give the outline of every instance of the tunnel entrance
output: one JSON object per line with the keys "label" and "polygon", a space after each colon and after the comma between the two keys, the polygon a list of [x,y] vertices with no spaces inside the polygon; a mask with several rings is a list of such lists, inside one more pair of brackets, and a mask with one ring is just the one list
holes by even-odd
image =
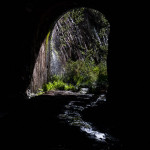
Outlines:
{"label": "tunnel entrance", "polygon": [[[4,121],[3,127],[5,127],[4,133],[5,137],[10,137],[12,135],[7,141],[12,141],[15,148],[17,144],[17,140],[27,147],[31,144],[29,141],[21,139],[30,139],[30,141],[34,140],[33,147],[37,147],[45,145],[48,146],[56,140],[52,140],[53,135],[59,140],[58,144],[63,144],[62,140],[66,141],[70,144],[70,139],[75,136],[76,130],[67,130],[71,128],[67,126],[65,131],[63,127],[66,126],[60,122],[60,126],[58,126],[58,113],[61,120],[65,119],[72,125],[81,125],[81,131],[86,131],[100,139],[106,139],[105,134],[99,134],[95,129],[91,130],[91,124],[85,122],[91,122],[98,127],[100,132],[107,133],[109,131],[122,138],[127,142],[128,135],[124,129],[124,125],[128,124],[128,118],[125,114],[129,114],[128,109],[130,105],[125,97],[127,97],[125,82],[119,82],[123,80],[124,69],[123,64],[121,72],[118,69],[118,63],[123,57],[124,54],[128,54],[124,45],[124,39],[128,38],[128,35],[120,33],[122,25],[126,28],[129,23],[125,20],[126,16],[131,16],[131,14],[126,12],[123,8],[117,6],[115,10],[112,4],[105,1],[101,1],[99,6],[99,3],[95,1],[79,1],[73,2],[69,0],[65,1],[31,2],[32,5],[28,4],[18,4],[11,8],[8,17],[3,17],[8,27],[11,21],[14,30],[5,30],[11,31],[14,38],[11,38],[11,44],[7,44],[5,52],[8,57],[8,63],[4,63],[6,66],[2,75],[6,78],[3,86],[5,96],[7,97],[1,99],[1,111],[7,111],[14,113],[1,120]],[[91,69],[98,73],[101,67],[97,68],[100,62],[89,51],[91,47],[96,51],[96,47],[100,46],[99,52],[108,47],[104,44],[104,41],[108,42],[105,33],[107,26],[109,31],[109,25],[104,23],[106,18],[99,22],[102,19],[97,19],[93,17],[92,13],[83,13],[88,19],[84,25],[82,24],[86,19],[82,20],[82,14],[81,19],[74,20],[79,24],[71,26],[73,30],[69,30],[66,34],[64,40],[69,40],[66,44],[62,41],[62,47],[52,53],[51,44],[55,41],[52,35],[53,35],[55,26],[60,18],[63,17],[62,13],[67,14],[63,12],[75,7],[81,6],[90,6],[104,13],[109,20],[112,26],[111,34],[109,38],[109,48],[108,63],[109,79],[110,85],[107,99],[108,103],[95,107],[97,101],[89,100],[89,97],[78,96],[76,100],[73,96],[70,101],[65,98],[60,97],[58,98],[44,95],[35,97],[30,100],[26,99],[25,92],[30,83],[30,94],[32,97],[32,93],[38,94],[44,92],[38,89],[48,89],[52,85],[47,83],[58,80],[60,75],[61,76],[65,75],[65,69],[71,71],[71,70],[65,68],[65,65],[71,68],[75,66],[83,66],[77,70],[78,72],[79,78],[74,78],[77,82],[78,88],[85,88],[89,87],[90,83],[98,89],[95,90],[100,91],[97,87],[104,87],[99,85],[103,80],[95,80],[98,78],[91,78],[92,82],[88,82],[79,77],[85,77],[89,73],[92,77],[94,73],[84,67],[84,65],[91,65]],[[60,62],[63,61],[58,67],[60,72],[56,71],[54,66],[58,66],[51,59],[53,55],[53,58],[57,57]],[[122,16],[120,21],[121,25],[116,25],[118,20],[118,11]],[[78,135],[73,142],[77,140],[79,141],[78,145],[83,145],[79,138],[81,134]],[[75,85],[74,81],[62,81],[65,83]],[[94,64],[86,62],[86,57],[90,58],[90,61]],[[13,88],[8,92],[8,85],[12,85]],[[89,148],[87,144],[89,140],[86,141],[84,149]],[[74,31],[74,33],[71,37],[68,32]],[[96,149],[110,149],[110,147],[104,148],[101,147]],[[123,55],[117,57],[118,52],[122,53]],[[69,23],[70,19],[65,21],[69,27]],[[83,67],[87,73],[81,72]],[[104,128],[109,124],[109,129]],[[60,51],[65,55],[59,55]],[[91,145],[97,145],[97,143],[91,143]],[[58,145],[58,149],[65,149],[64,147],[60,148]],[[17,138],[12,137],[15,133]],[[71,135],[65,136],[67,132]],[[100,29],[103,29],[100,34],[99,35]],[[70,51],[72,53],[69,60]],[[73,108],[76,113],[72,113]],[[121,98],[119,93],[124,96]],[[73,17],[71,12],[70,14],[71,18]],[[107,130],[101,130],[101,127]],[[60,27],[60,35],[62,31]],[[73,42],[75,42],[74,48],[73,46]],[[70,66],[66,65],[70,62]],[[103,66],[107,66],[106,62]],[[9,73],[5,73],[7,69]],[[65,87],[63,83],[61,82],[63,87]],[[127,126],[127,130],[131,127]],[[64,137],[68,137],[68,141]],[[76,29],[81,26],[81,29]],[[94,107],[92,110],[90,106]],[[72,147],[76,145],[75,142]],[[92,29],[86,31],[86,29]],[[87,126],[89,128],[83,128]],[[79,149],[78,147],[73,149]],[[101,41],[102,45],[99,44]],[[127,89],[131,94],[130,90]],[[124,33],[128,30],[126,29]],[[66,149],[71,149],[67,147]],[[14,50],[12,51],[13,46]],[[42,138],[43,142],[41,143]]]}
{"label": "tunnel entrance", "polygon": [[63,14],[55,23],[48,33],[40,48],[39,53],[34,68],[31,82],[28,90],[27,91],[28,95],[39,95],[51,90],[70,90],[74,92],[80,91],[81,89],[85,92],[93,93],[98,92],[107,91],[108,86],[107,71],[107,65],[108,43],[108,38],[110,30],[110,25],[108,21],[103,14],[96,10],[82,7],[83,8],[78,8],[72,9]]}

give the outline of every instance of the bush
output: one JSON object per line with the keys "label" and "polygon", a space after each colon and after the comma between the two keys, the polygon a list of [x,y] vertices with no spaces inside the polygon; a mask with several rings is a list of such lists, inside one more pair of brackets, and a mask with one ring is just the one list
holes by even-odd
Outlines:
{"label": "bush", "polygon": [[55,88],[53,84],[54,83],[49,82],[48,83],[43,85],[43,90],[44,92],[52,90],[55,90]]}
{"label": "bush", "polygon": [[75,87],[73,85],[65,83],[61,80],[60,81],[60,77],[55,75],[55,77],[54,75],[51,79],[51,82],[47,82],[49,83],[43,85],[43,91],[44,91],[47,92],[45,91],[56,90],[70,90],[75,91]]}
{"label": "bush", "polygon": [[43,89],[38,89],[37,93],[35,94],[39,96],[40,95],[44,94],[44,93]]}
{"label": "bush", "polygon": [[58,75],[54,75],[50,77],[50,82],[59,81],[63,80],[62,79],[62,76]]}
{"label": "bush", "polygon": [[97,89],[106,89],[108,85],[107,72],[107,67],[105,62],[101,62],[100,64],[96,65],[93,60],[86,59],[85,61],[81,60],[74,61],[70,60],[66,65],[66,70],[64,75],[62,76],[55,75],[50,78],[50,82],[47,82],[49,83],[43,85],[43,91],[58,90],[67,90],[76,91],[80,89],[81,88],[89,88],[90,93],[91,92],[93,92]]}
{"label": "bush", "polygon": [[106,85],[108,84],[107,75],[107,67],[105,62],[101,62],[100,64],[96,65],[94,61],[89,59],[84,60],[86,61],[81,60],[73,61],[70,60],[67,64],[66,67],[66,71],[63,80],[68,83],[70,83],[79,88],[86,87],[92,90],[91,91],[97,87],[98,86]]}

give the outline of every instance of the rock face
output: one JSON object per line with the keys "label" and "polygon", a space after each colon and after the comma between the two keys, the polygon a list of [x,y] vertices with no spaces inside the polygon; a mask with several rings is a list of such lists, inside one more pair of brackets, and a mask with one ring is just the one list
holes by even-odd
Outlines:
{"label": "rock face", "polygon": [[74,61],[79,60],[85,60],[88,56],[92,60],[97,64],[102,61],[107,62],[108,44],[108,37],[110,29],[109,23],[102,13],[98,11],[91,9],[83,8],[73,9],[73,10],[69,11],[62,16],[60,18],[56,23],[53,28],[53,30],[49,32],[41,46],[38,57],[35,64],[33,72],[32,79],[30,84],[30,88],[32,92],[36,92],[40,87],[41,89],[43,84],[49,81],[50,76],[55,75],[62,75],[65,71],[65,66],[69,59]]}
{"label": "rock face", "polygon": [[[59,58],[59,67],[60,72],[62,72],[66,62],[70,59],[75,61],[79,59],[83,60],[88,56],[90,55],[93,60],[98,64],[101,61],[106,61],[106,59],[108,51],[108,37],[110,28],[109,23],[104,16],[104,15],[97,11],[92,9],[80,8],[78,9],[72,9],[74,10],[68,12],[61,17],[57,22],[54,27],[52,35],[52,58],[54,52],[55,54],[57,50],[57,53]],[[61,68],[60,66],[61,64],[62,66]]]}
{"label": "rock face", "polygon": [[45,48],[46,50],[46,42],[44,41],[41,46],[38,57],[35,64],[33,72],[32,79],[30,85],[30,89],[33,93],[34,92],[38,90],[38,88],[42,88],[42,85],[47,82],[47,56]]}

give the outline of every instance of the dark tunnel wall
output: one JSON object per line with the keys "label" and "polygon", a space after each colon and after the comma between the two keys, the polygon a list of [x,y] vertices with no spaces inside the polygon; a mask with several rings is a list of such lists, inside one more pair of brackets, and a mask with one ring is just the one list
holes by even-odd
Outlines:
{"label": "dark tunnel wall", "polygon": [[110,80],[110,89],[112,85],[112,79],[111,70],[114,66],[112,67],[113,59],[112,55],[115,54],[116,48],[115,42],[119,40],[114,38],[117,38],[115,31],[115,25],[116,17],[112,7],[111,8],[111,3],[107,3],[107,1],[102,1],[98,3],[95,1],[80,1],[39,1],[38,2],[32,1],[26,1],[17,3],[13,2],[9,3],[10,5],[5,4],[4,6],[8,12],[3,17],[5,21],[2,21],[3,29],[6,29],[3,37],[4,41],[4,45],[3,56],[7,56],[7,60],[4,67],[4,71],[3,77],[7,79],[4,83],[3,88],[5,94],[9,89],[9,94],[6,95],[9,97],[13,97],[19,95],[23,95],[30,82],[30,80],[34,66],[35,61],[38,55],[39,50],[42,43],[51,26],[53,25],[55,20],[61,15],[70,9],[76,7],[84,6],[96,9],[103,13],[109,21],[111,25],[111,30],[109,42],[110,43],[108,63],[108,69]]}
{"label": "dark tunnel wall", "polygon": [[[141,58],[141,48],[139,51],[139,46],[136,46],[139,41],[134,40],[138,38],[137,33],[142,29],[138,25],[142,18],[139,12],[141,9],[137,9],[137,2],[133,4],[129,1],[122,2],[124,1],[116,2],[118,1],[99,0],[98,2],[95,0],[51,0],[47,1],[43,0],[35,1],[37,0],[23,0],[18,2],[14,1],[3,1],[1,4],[0,14],[1,52],[1,74],[0,72],[1,86],[0,111],[9,111],[14,109],[20,107],[25,99],[25,91],[29,84],[34,66],[35,61],[38,55],[39,49],[49,29],[53,24],[56,18],[57,18],[69,9],[76,7],[87,7],[95,9],[104,14],[109,21],[111,26],[110,29],[109,42],[108,65],[109,85],[108,96],[107,100],[111,101],[112,107],[110,112],[116,112],[116,117],[120,122],[125,137],[128,141],[136,135],[133,133],[134,127],[138,124],[135,124],[135,117],[139,117],[139,116],[136,110],[139,110],[137,106],[137,97],[143,100],[143,94],[140,98],[140,94],[145,87],[140,85],[141,81],[141,74],[138,67],[142,65],[138,62]],[[140,8],[142,7],[140,3]]]}
{"label": "dark tunnel wall", "polygon": [[[109,37],[108,69],[109,81],[108,100],[118,103],[121,105],[126,105],[126,90],[127,84],[123,78],[129,78],[125,68],[132,68],[132,63],[130,63],[131,54],[130,52],[130,57],[128,54],[130,50],[129,46],[130,42],[129,35],[130,29],[128,28],[129,24],[126,20],[131,17],[128,6],[128,3],[124,4],[117,3],[105,1],[86,0],[86,2],[81,0],[80,1],[76,0],[72,1],[63,0],[47,1],[39,1],[27,0],[29,1],[14,2],[10,2],[9,5],[3,2],[3,6],[8,13],[1,13],[2,17],[1,30],[4,31],[1,35],[3,42],[1,40],[3,46],[2,55],[0,56],[4,56],[4,60],[1,59],[2,69],[1,77],[2,83],[2,93],[8,97],[0,100],[2,104],[8,103],[6,99],[12,102],[11,98],[18,97],[24,97],[24,93],[30,82],[36,58],[37,58],[40,47],[44,39],[50,28],[54,25],[54,21],[61,15],[70,9],[76,7],[87,7],[95,9],[103,13],[109,21],[111,26],[110,28],[111,30]],[[119,94],[125,95],[120,100]],[[127,88],[129,94],[131,91],[130,87]],[[128,11],[125,10],[128,8]],[[128,62],[125,60],[128,59]],[[126,64],[123,62],[127,62]]]}
{"label": "dark tunnel wall", "polygon": [[89,1],[85,2],[79,1],[65,1],[51,2],[53,1],[42,2],[26,1],[28,2],[16,3],[12,3],[13,7],[7,8],[11,13],[9,19],[8,27],[10,29],[8,34],[12,36],[9,41],[9,46],[7,43],[7,52],[9,51],[8,61],[9,74],[7,78],[8,84],[6,84],[6,88],[11,85],[13,87],[10,92],[10,97],[19,95],[23,95],[29,84],[32,74],[34,66],[40,47],[46,36],[48,32],[53,26],[55,22],[62,14],[66,12],[70,9],[77,7],[85,7],[94,8],[105,14],[107,19],[111,21],[110,10],[107,3],[103,3],[99,4]]}

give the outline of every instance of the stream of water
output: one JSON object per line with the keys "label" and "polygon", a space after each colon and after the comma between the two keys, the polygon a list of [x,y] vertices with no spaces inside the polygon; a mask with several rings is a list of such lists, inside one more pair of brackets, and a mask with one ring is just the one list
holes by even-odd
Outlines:
{"label": "stream of water", "polygon": [[79,127],[81,132],[83,132],[90,138],[94,139],[98,142],[105,142],[109,141],[113,142],[117,141],[117,139],[106,133],[104,133],[96,129],[97,128],[93,126],[91,122],[84,121],[82,118],[82,111],[83,111],[91,107],[93,108],[99,105],[99,103],[105,102],[106,100],[105,95],[100,95],[97,99],[93,101],[93,100],[91,101],[92,96],[93,98],[93,94],[85,94],[85,96],[84,97],[78,96],[76,101],[71,101],[66,105],[65,105],[64,109],[64,113],[60,114],[59,115],[59,119],[63,120],[69,124],[70,126],[74,126]]}

